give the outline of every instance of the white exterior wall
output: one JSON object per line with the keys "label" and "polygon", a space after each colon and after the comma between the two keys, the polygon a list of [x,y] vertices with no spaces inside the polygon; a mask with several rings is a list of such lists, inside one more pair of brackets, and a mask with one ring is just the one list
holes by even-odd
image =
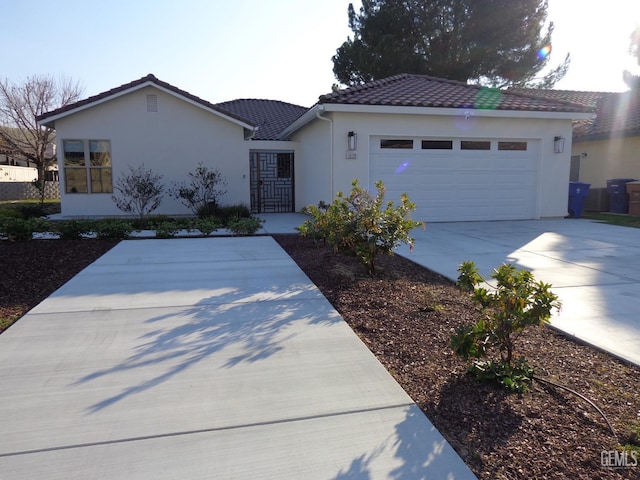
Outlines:
{"label": "white exterior wall", "polygon": [[[304,202],[316,204],[320,200],[331,202],[338,191],[349,192],[353,178],[357,178],[362,186],[371,188],[377,179],[369,179],[369,146],[371,136],[443,138],[490,139],[509,140],[507,139],[540,140],[538,194],[539,203],[537,207],[538,217],[564,217],[567,213],[571,141],[571,119],[525,118],[530,112],[515,113],[515,117],[499,116],[495,118],[483,116],[483,111],[472,111],[468,117],[461,111],[460,115],[421,115],[402,113],[393,114],[362,112],[358,113],[342,112],[325,113],[326,118],[332,118],[333,138],[333,151],[328,153],[320,148],[326,140],[327,123],[316,120],[295,135],[301,145],[301,163],[311,172],[311,177],[301,181],[313,182],[317,184],[301,197]],[[358,137],[356,159],[347,159],[347,135],[350,130],[356,132]],[[332,172],[333,185],[318,182],[319,178],[326,178],[327,172],[319,167],[333,156]],[[566,139],[563,154],[555,154],[553,140],[558,134]],[[503,111],[496,115],[504,115]]]}
{"label": "white exterior wall", "polygon": [[[219,169],[226,181],[228,193],[220,199],[221,204],[249,203],[249,142],[244,139],[244,130],[241,126],[153,87],[147,87],[60,119],[56,121],[57,152],[60,169],[62,216],[109,216],[124,215],[115,206],[110,194],[65,194],[63,163],[63,139],[87,139],[110,140],[114,184],[123,172],[127,172],[129,165],[136,167],[143,162],[146,168],[163,175],[165,195],[160,207],[152,213],[176,215],[192,213],[177,200],[169,196],[167,191],[174,181],[186,181],[188,172],[193,171],[200,162],[209,167]],[[158,95],[158,112],[147,112],[146,94]]]}
{"label": "white exterior wall", "polygon": [[295,134],[293,138],[298,146],[297,154],[294,160],[295,164],[295,210],[299,211],[307,205],[317,205],[321,200],[330,203],[335,195],[332,185],[332,173],[334,161],[331,157],[331,143],[333,135],[333,127],[329,121],[316,119]]}

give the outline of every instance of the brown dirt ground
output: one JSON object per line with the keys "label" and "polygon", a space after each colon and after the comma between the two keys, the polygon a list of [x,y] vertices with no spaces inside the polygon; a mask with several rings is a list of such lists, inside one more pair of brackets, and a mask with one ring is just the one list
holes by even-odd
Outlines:
{"label": "brown dirt ground", "polygon": [[[449,346],[449,338],[457,325],[477,319],[477,312],[471,301],[448,280],[400,256],[382,257],[377,263],[377,276],[370,276],[355,257],[336,253],[310,240],[293,234],[274,237],[313,281],[380,361],[413,399],[479,478],[486,479],[640,479],[640,466],[614,469],[601,466],[601,452],[615,449],[620,438],[626,442],[631,426],[640,424],[640,371],[588,346],[579,344],[547,328],[533,329],[521,338],[519,349],[537,369],[537,374],[567,385],[593,400],[604,412],[618,433],[619,440],[613,437],[605,422],[591,406],[568,392],[534,382],[529,394],[510,394],[489,384],[480,384],[465,374],[466,363],[454,356]],[[0,242],[0,318],[23,315],[81,270],[115,245],[118,241],[90,240],[36,240],[23,243]]]}

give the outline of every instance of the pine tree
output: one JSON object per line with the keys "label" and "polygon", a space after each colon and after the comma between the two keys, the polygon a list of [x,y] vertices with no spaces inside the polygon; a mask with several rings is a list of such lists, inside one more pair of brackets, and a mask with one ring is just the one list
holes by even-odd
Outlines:
{"label": "pine tree", "polygon": [[354,34],[339,47],[333,59],[335,76],[342,84],[355,85],[401,73],[423,74],[462,81],[467,81],[500,87],[510,85],[551,88],[567,71],[570,61],[568,54],[563,63],[541,78],[536,76],[548,65],[553,24],[546,26],[547,14],[547,0],[364,0],[357,14],[352,4],[348,5],[349,25]]}

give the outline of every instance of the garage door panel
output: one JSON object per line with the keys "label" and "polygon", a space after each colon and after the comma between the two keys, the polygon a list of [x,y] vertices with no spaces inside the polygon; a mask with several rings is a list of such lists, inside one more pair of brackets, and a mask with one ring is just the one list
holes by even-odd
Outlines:
{"label": "garage door panel", "polygon": [[[412,218],[429,221],[447,221],[517,219],[530,219],[536,217],[538,169],[537,141],[528,141],[528,149],[524,151],[471,151],[451,150],[446,151],[418,150],[386,152],[379,149],[379,138],[372,138],[370,160],[370,188],[378,180],[383,180],[389,200],[398,201],[401,194],[406,192],[418,208]],[[413,144],[420,145],[419,139]]]}

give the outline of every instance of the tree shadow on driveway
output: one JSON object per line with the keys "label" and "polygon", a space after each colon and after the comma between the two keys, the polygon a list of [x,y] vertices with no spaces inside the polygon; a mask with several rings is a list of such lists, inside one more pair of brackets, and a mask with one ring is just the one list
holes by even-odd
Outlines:
{"label": "tree shadow on driveway", "polygon": [[77,380],[72,386],[88,383],[107,376],[136,370],[136,377],[142,380],[132,385],[123,385],[120,392],[90,406],[87,412],[95,413],[128,397],[156,387],[197,364],[207,360],[213,369],[229,369],[244,363],[255,363],[275,355],[281,351],[310,325],[324,324],[330,325],[342,319],[326,300],[318,294],[313,285],[297,285],[289,289],[278,286],[251,295],[236,289],[205,298],[192,307],[162,308],[167,312],[153,316],[159,309],[142,309],[127,312],[140,317],[142,328],[151,330],[139,336],[132,354],[122,361],[108,368],[96,371]]}

